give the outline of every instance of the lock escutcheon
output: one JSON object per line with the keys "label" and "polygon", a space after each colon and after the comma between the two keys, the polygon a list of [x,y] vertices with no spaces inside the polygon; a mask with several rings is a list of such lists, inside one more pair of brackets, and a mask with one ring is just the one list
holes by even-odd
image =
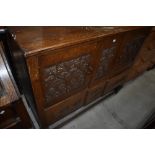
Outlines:
{"label": "lock escutcheon", "polygon": [[117,43],[115,42],[118,40],[114,39],[112,41],[113,43]]}

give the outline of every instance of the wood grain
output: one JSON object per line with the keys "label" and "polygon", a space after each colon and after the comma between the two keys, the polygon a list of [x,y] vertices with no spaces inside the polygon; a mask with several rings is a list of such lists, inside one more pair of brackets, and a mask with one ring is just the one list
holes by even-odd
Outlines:
{"label": "wood grain", "polygon": [[18,99],[19,98],[17,94],[17,91],[16,91],[12,81],[11,76],[8,69],[7,65],[7,61],[6,61],[4,56],[2,55],[4,54],[3,51],[2,43],[0,41],[0,76],[1,82],[0,80],[1,84],[1,90],[3,93],[3,95],[1,95],[0,100],[0,107],[4,106]]}
{"label": "wood grain", "polygon": [[132,80],[139,76],[147,70],[151,68],[155,65],[155,27],[153,27],[148,36],[144,42],[142,47],[132,66],[126,79],[126,81]]}
{"label": "wood grain", "polygon": [[[10,31],[16,35],[16,40],[11,41],[19,46],[18,55],[23,53],[28,70],[28,74],[33,92],[36,104],[36,109],[43,127],[45,127],[67,115],[78,108],[87,104],[104,95],[110,91],[113,91],[116,87],[124,84],[129,71],[133,64],[135,59],[138,54],[145,39],[149,33],[151,27],[9,27]],[[14,52],[12,59],[17,60],[17,54]],[[17,68],[18,72],[22,75],[22,71]],[[20,66],[24,66],[21,61]],[[32,96],[31,92],[28,96]]]}
{"label": "wood grain", "polygon": [[79,26],[69,27],[71,26],[65,27],[60,26],[54,27],[33,26],[30,26],[26,27],[9,27],[9,30],[16,36],[16,40],[17,42],[20,46],[24,53],[26,57],[32,55],[40,54],[48,50],[51,50],[77,44],[77,43],[81,43],[86,41],[90,41],[95,39],[120,33],[139,29],[144,28],[142,27],[118,27],[112,26],[114,27],[97,26],[93,27],[89,26],[82,26],[84,27]]}

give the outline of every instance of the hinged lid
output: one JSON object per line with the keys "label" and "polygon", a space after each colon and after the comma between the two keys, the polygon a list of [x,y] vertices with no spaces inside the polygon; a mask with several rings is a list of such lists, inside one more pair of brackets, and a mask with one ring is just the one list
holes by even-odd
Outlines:
{"label": "hinged lid", "polygon": [[13,37],[17,42],[23,51],[25,56],[29,56],[37,54],[43,51],[48,49],[50,50],[58,48],[75,44],[86,41],[92,40],[96,38],[98,38],[109,35],[117,34],[117,33],[129,31],[139,29],[144,27],[107,27],[103,26],[98,27],[96,26],[74,27],[58,27],[60,26],[54,27],[39,27],[41,26],[36,27],[32,26],[34,27],[9,27],[10,32],[11,32],[14,37]]}

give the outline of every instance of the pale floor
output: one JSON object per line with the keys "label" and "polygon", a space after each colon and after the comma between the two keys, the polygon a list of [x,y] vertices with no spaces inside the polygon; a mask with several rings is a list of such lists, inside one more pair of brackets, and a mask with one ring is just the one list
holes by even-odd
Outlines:
{"label": "pale floor", "polygon": [[119,92],[119,93],[113,95],[100,102],[88,110],[79,115],[67,123],[60,127],[63,129],[124,129],[141,128],[141,127],[145,121],[155,109],[155,69],[146,72],[135,80],[126,84]]}
{"label": "pale floor", "polygon": [[[153,112],[155,112],[155,69],[148,71],[136,79],[128,83],[116,94],[114,94],[99,102],[95,104],[89,104],[92,106],[83,112],[82,108],[73,113],[56,123],[51,125],[49,128],[72,129],[131,129],[140,128],[142,127],[144,123],[152,113]],[[35,128],[39,128],[39,127],[30,109],[25,102],[26,107],[34,124]],[[68,122],[62,125],[59,124],[63,123],[61,122]],[[70,121],[67,120],[69,119]]]}

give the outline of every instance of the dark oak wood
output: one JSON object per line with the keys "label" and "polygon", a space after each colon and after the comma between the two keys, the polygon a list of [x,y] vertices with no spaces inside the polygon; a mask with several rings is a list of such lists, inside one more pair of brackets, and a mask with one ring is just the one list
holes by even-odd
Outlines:
{"label": "dark oak wood", "polygon": [[6,58],[5,60],[2,44],[2,42],[0,42],[0,83],[1,91],[0,95],[1,93],[0,100],[0,107],[4,106],[10,103],[11,102],[13,102],[18,99],[18,96],[16,90],[14,86],[10,75],[10,71],[6,68],[8,68],[7,65]]}
{"label": "dark oak wood", "polygon": [[17,116],[19,117],[20,121],[20,126],[18,126],[18,128],[25,129],[33,128],[32,127],[32,123],[29,115],[28,114],[28,113],[21,98],[17,101],[16,102],[15,104],[14,102],[14,108]]}
{"label": "dark oak wood", "polygon": [[22,100],[20,99],[18,100],[17,100],[13,102],[12,102],[6,106],[0,107],[0,129],[27,129],[32,128],[32,123],[28,114],[26,110]]}
{"label": "dark oak wood", "polygon": [[123,85],[125,83],[126,77],[129,71],[130,70],[125,70],[125,71],[116,76],[113,77],[107,80],[107,84],[105,89],[105,93],[106,93],[112,90],[120,85]]}
{"label": "dark oak wood", "polygon": [[26,95],[26,100],[28,104],[31,108],[32,111],[35,116],[35,117],[39,124],[40,122],[40,121],[38,117],[38,113],[36,103],[35,105],[34,97],[31,85],[30,77],[28,73],[28,67],[26,63],[26,60],[24,54],[21,49],[18,43],[16,42],[15,41],[11,33],[10,34],[8,30],[6,32],[6,46],[4,47],[8,47],[5,52],[6,52],[7,57],[10,64],[10,67],[16,83],[18,86],[20,93],[20,94],[24,94],[25,97]]}
{"label": "dark oak wood", "polygon": [[4,42],[0,41],[0,129],[4,129],[4,128],[8,129],[15,128],[31,128],[32,126],[32,124],[29,116],[22,101],[17,87],[13,77],[7,60],[4,49],[3,43]]}
{"label": "dark oak wood", "polygon": [[36,26],[38,27],[33,26],[30,27],[9,27],[9,29],[16,37],[17,42],[18,42],[26,57],[27,56],[34,55],[44,53],[48,50],[47,49],[51,50],[63,47],[68,46],[87,41],[93,40],[97,38],[103,38],[103,37],[116,34],[129,31],[138,29],[142,29],[142,27],[104,27],[106,26],[98,27],[93,27],[89,26],[79,27],[74,26],[74,27],[64,27],[59,26],[55,27],[42,27]]}
{"label": "dark oak wood", "polygon": [[104,96],[105,92],[105,87],[107,83],[104,81],[105,82],[101,82],[98,84],[94,85],[94,86],[89,88],[87,92],[87,94],[85,104],[88,104],[94,101],[100,97]]}
{"label": "dark oak wood", "polygon": [[46,124],[49,124],[53,123],[62,118],[68,114],[74,111],[83,106],[84,102],[84,98],[86,94],[86,91],[83,91],[75,95],[73,95],[70,97],[56,104],[55,105],[45,109],[44,111],[46,118]]}
{"label": "dark oak wood", "polygon": [[153,27],[151,31],[145,41],[139,53],[134,62],[133,66],[132,66],[126,79],[126,81],[128,81],[134,79],[139,76],[145,71],[151,68],[155,65],[155,28]]}
{"label": "dark oak wood", "polygon": [[[9,35],[10,48],[13,49],[10,52],[10,56],[13,63],[15,72],[22,75],[22,70],[18,67],[19,65],[25,70],[24,74],[28,78],[24,79],[28,81],[27,85],[28,89],[23,88],[23,82],[20,84],[30,105],[35,105],[35,108],[41,122],[42,127],[46,127],[81,107],[86,105],[109,92],[122,85],[125,83],[128,75],[145,39],[150,31],[151,27],[9,27],[9,31],[14,34],[14,38]],[[17,55],[22,55],[21,57],[24,62],[16,63]],[[22,76],[17,76],[17,80],[25,81],[24,80]],[[34,100],[28,99],[34,96]]]}

